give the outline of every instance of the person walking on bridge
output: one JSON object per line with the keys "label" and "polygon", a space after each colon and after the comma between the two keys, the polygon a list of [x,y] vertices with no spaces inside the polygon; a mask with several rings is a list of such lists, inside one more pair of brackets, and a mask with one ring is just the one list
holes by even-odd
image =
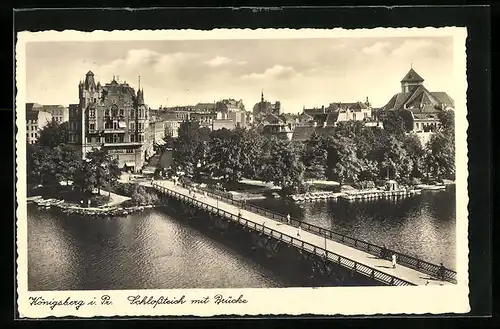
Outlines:
{"label": "person walking on bridge", "polygon": [[297,237],[300,237],[301,229],[300,223],[297,230]]}
{"label": "person walking on bridge", "polygon": [[287,214],[287,224],[290,224],[290,214]]}
{"label": "person walking on bridge", "polygon": [[441,261],[440,266],[438,272],[439,279],[442,281],[444,281],[445,277],[446,268],[444,266],[442,262]]}
{"label": "person walking on bridge", "polygon": [[392,267],[395,268],[396,268],[396,254],[393,254],[392,257]]}

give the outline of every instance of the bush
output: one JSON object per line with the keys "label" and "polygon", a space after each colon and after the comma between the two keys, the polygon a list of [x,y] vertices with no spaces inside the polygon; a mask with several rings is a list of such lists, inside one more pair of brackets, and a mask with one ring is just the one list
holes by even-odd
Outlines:
{"label": "bush", "polygon": [[91,203],[90,204],[91,207],[98,207],[102,206],[106,204],[110,201],[110,197],[106,195],[93,195],[90,199]]}
{"label": "bush", "polygon": [[159,199],[156,193],[147,191],[144,187],[137,185],[136,185],[134,190],[131,196],[131,203],[137,206],[154,205],[159,203]]}
{"label": "bush", "polygon": [[375,182],[371,181],[361,181],[353,184],[353,188],[354,187],[357,189],[371,189],[376,187]]}
{"label": "bush", "polygon": [[422,180],[419,178],[413,177],[411,180],[411,185],[415,185],[414,186],[422,184]]}

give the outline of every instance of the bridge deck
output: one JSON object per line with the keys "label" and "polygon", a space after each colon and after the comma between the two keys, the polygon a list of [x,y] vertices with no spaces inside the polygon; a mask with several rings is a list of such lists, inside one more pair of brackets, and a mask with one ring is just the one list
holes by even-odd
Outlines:
{"label": "bridge deck", "polygon": [[[297,227],[285,224],[249,211],[240,209],[238,207],[216,199],[196,192],[196,199],[202,202],[237,216],[239,210],[243,218],[261,224],[276,231],[296,238],[319,248],[326,248],[328,251],[369,267],[381,272],[401,279],[409,282],[415,285],[449,285],[453,283],[441,281],[428,275],[407,267],[398,264],[393,269],[391,261],[385,260],[365,252],[342,244],[312,233],[302,230],[297,238],[298,231]],[[171,181],[163,180],[154,182],[159,185],[183,195],[189,197],[189,191],[181,186],[175,185]],[[149,183],[142,183],[145,185],[152,185]]]}

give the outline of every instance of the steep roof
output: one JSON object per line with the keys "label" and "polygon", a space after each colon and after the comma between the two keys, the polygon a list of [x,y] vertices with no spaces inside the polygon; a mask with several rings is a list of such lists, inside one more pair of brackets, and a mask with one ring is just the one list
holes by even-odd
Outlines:
{"label": "steep roof", "polygon": [[384,110],[393,110],[398,111],[406,108],[415,112],[435,112],[439,110],[443,104],[454,106],[453,99],[444,92],[429,92],[423,85],[419,85],[412,93],[399,93],[394,95],[384,107]]}
{"label": "steep roof", "polygon": [[272,114],[267,114],[264,118],[263,122],[264,121],[266,121],[270,124],[281,124],[285,123],[285,120],[282,118],[276,115]]}
{"label": "steep roof", "polygon": [[431,94],[440,101],[440,102],[445,104],[454,106],[454,100],[445,92],[432,92]]}
{"label": "steep roof", "polygon": [[294,129],[294,131],[292,137],[292,141],[305,141],[309,140],[315,131],[317,127],[309,126],[299,126]]}
{"label": "steep roof", "polygon": [[417,82],[422,82],[425,80],[412,68],[410,68],[410,70],[408,72],[401,81],[402,82],[414,82],[419,83]]}
{"label": "steep roof", "polygon": [[295,122],[296,118],[296,116],[292,114],[286,113],[284,113],[280,115],[281,119],[287,123],[290,122]]}

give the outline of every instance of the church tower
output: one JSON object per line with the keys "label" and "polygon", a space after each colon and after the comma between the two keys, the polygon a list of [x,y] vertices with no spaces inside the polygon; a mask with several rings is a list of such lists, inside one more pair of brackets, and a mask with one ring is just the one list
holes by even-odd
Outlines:
{"label": "church tower", "polygon": [[401,81],[402,94],[403,93],[411,93],[415,90],[421,85],[423,85],[424,79],[411,67],[407,74],[405,76]]}

